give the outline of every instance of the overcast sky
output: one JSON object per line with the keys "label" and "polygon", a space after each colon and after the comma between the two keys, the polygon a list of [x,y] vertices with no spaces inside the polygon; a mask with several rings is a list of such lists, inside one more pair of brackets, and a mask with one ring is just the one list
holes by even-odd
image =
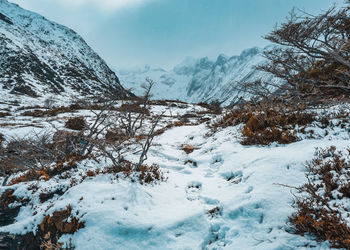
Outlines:
{"label": "overcast sky", "polygon": [[101,55],[109,65],[115,68],[128,68],[141,67],[148,64],[154,67],[170,68],[187,57],[207,57],[214,58],[223,53],[230,56],[240,53],[243,49],[255,46],[264,46],[268,43],[261,37],[271,30],[275,24],[283,21],[293,6],[311,13],[318,13],[330,7],[332,3],[342,4],[345,0],[10,0],[25,8],[43,15],[47,18],[70,27],[79,33],[95,51]]}

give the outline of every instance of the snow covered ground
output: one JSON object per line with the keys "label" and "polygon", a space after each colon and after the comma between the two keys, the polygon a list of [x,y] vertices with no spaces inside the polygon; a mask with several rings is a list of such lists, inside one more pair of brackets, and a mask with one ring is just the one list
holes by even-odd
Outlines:
{"label": "snow covered ground", "polygon": [[[31,231],[35,232],[38,226],[46,215],[65,208],[70,205],[74,216],[85,222],[85,227],[79,230],[73,235],[65,235],[61,237],[60,242],[68,242],[70,238],[76,249],[237,249],[308,249],[312,247],[316,249],[329,249],[328,243],[318,243],[307,237],[303,237],[289,233],[288,217],[295,211],[293,207],[294,201],[293,191],[279,184],[297,186],[305,183],[305,162],[312,159],[316,147],[326,147],[334,145],[341,150],[349,145],[349,133],[344,130],[334,130],[318,139],[307,139],[287,145],[255,146],[241,146],[239,126],[226,128],[212,134],[206,124],[172,127],[155,138],[146,163],[159,165],[167,180],[163,182],[146,185],[142,185],[125,178],[117,178],[112,174],[105,174],[89,177],[76,185],[69,187],[72,179],[82,180],[82,176],[89,170],[101,169],[110,163],[103,161],[85,160],[79,164],[78,168],[71,171],[69,178],[54,177],[47,181],[39,181],[0,187],[0,195],[10,188],[15,190],[14,195],[18,197],[30,197],[30,202],[22,207],[14,223],[0,228],[0,232],[23,234]],[[12,118],[0,118],[0,132],[6,136],[24,134],[31,131],[32,127],[22,126],[3,126]],[[61,195],[56,195],[50,200],[40,203],[39,195],[43,192],[53,191],[60,188],[66,191]],[[172,114],[183,114],[195,109],[202,110],[203,108],[191,105],[183,105],[183,107],[172,107]],[[195,147],[193,153],[187,154],[182,149],[183,145],[191,145]],[[137,161],[138,155],[131,152],[125,157],[129,160]],[[151,110],[158,112],[171,106],[156,106]],[[176,116],[165,118],[169,120],[177,119]],[[17,114],[16,120],[25,119]],[[37,190],[33,192],[32,185],[36,186]],[[211,120],[215,119],[216,115],[211,115]],[[44,119],[41,123],[48,126]],[[321,135],[323,131],[315,130]]]}

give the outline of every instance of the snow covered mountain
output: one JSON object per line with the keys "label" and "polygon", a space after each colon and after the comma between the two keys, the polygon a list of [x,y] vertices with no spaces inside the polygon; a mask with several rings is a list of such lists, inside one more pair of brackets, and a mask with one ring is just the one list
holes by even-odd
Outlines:
{"label": "snow covered mountain", "polygon": [[0,90],[2,89],[4,93],[23,94],[34,97],[43,95],[49,93],[71,93],[88,94],[106,92],[114,92],[118,94],[122,93],[124,90],[115,74],[107,65],[86,43],[81,37],[72,30],[66,27],[46,19],[40,15],[23,9],[17,5],[10,3],[6,0],[0,0]]}
{"label": "snow covered mountain", "polygon": [[256,70],[255,67],[266,60],[262,55],[264,51],[269,49],[269,46],[263,49],[256,47],[245,50],[238,56],[229,57],[224,55],[219,55],[215,62],[206,57],[199,59],[194,59],[188,58],[168,72],[163,69],[153,69],[147,65],[144,69],[134,70],[117,70],[119,76],[123,85],[129,88],[135,88],[135,92],[140,94],[142,90],[137,87],[148,77],[152,79],[158,84],[154,87],[153,94],[154,99],[177,99],[194,103],[202,101],[208,102],[217,100],[224,104],[229,104],[241,97],[248,97],[248,94],[238,90],[243,82],[251,82],[260,79],[267,81],[278,82],[280,80],[267,73]]}

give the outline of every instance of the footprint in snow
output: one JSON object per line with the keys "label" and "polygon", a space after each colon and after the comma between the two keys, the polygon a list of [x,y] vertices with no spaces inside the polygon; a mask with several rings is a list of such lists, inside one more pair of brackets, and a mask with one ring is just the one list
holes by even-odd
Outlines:
{"label": "footprint in snow", "polygon": [[234,183],[232,184],[237,184],[241,182],[242,182],[243,176],[243,172],[241,171],[237,171],[235,172],[230,172],[222,173],[221,176],[229,182]]}
{"label": "footprint in snow", "polygon": [[202,189],[202,183],[197,181],[193,181],[188,184],[185,190],[186,192],[187,199],[191,201],[196,200],[198,200],[200,197],[200,193]]}

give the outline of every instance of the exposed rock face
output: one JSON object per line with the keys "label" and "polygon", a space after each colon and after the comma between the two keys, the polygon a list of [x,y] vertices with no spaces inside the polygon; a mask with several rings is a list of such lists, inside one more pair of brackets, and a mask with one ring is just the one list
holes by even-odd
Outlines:
{"label": "exposed rock face", "polygon": [[55,94],[65,92],[84,94],[106,93],[125,94],[124,90],[115,74],[107,65],[86,43],[81,37],[72,30],[66,27],[50,21],[35,13],[22,9],[18,5],[10,3],[6,0],[0,0],[0,88],[8,92],[16,94],[23,94],[34,97],[50,93]]}

